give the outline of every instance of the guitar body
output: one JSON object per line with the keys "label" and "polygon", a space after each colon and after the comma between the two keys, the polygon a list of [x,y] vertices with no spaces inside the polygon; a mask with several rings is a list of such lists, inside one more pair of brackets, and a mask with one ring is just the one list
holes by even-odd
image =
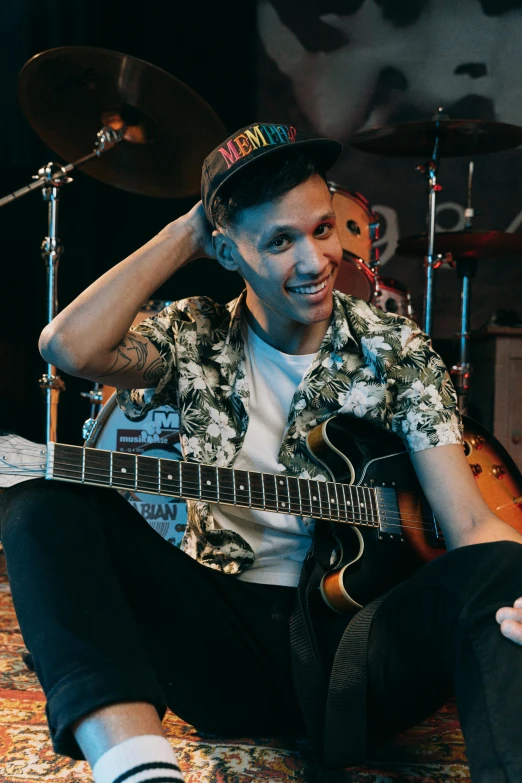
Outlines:
{"label": "guitar body", "polygon": [[[401,525],[388,531],[331,523],[334,535],[339,541],[337,562],[323,579],[321,590],[325,602],[337,613],[353,612],[409,576],[423,564],[443,554],[445,550],[444,538],[422,491],[404,443],[398,436],[363,419],[339,415],[326,421],[309,434],[308,447],[314,458],[324,466],[330,478],[358,486],[379,487],[392,487],[396,490],[397,513]],[[502,519],[522,533],[522,507],[514,501],[522,492],[522,477],[508,454],[493,436],[480,425],[465,417],[464,449],[486,503]]]}

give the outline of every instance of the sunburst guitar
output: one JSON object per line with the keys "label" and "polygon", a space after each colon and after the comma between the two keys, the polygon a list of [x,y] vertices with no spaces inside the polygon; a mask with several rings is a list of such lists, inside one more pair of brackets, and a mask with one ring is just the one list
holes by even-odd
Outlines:
{"label": "sunburst guitar", "polygon": [[[19,482],[43,477],[56,480],[248,507],[312,518],[326,523],[335,544],[331,565],[321,583],[321,595],[332,610],[339,613],[353,612],[407,577],[423,564],[445,552],[443,535],[423,494],[403,441],[397,436],[362,419],[337,415],[311,430],[308,437],[308,447],[314,459],[320,462],[329,480],[324,481],[235,469],[57,443],[38,445],[12,434],[0,432],[0,488],[6,489]],[[481,425],[465,417],[464,450],[485,502],[497,516],[522,533],[522,477],[512,459],[498,441]]]}

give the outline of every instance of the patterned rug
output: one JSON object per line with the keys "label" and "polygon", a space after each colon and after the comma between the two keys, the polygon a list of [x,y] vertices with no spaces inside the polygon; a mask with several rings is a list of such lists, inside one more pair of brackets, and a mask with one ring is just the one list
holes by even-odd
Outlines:
{"label": "patterned rug", "polygon": [[[87,764],[54,755],[49,738],[45,716],[45,700],[35,675],[27,669],[21,658],[24,647],[14,612],[6,576],[4,557],[0,551],[0,783],[90,783],[92,779]],[[164,723],[167,735],[178,755],[180,765],[188,783],[305,783],[309,778],[305,755],[306,745],[304,741],[267,738],[245,738],[240,740],[202,736],[172,713],[168,713]],[[450,781],[470,783],[463,742],[453,702],[428,720],[375,751],[376,760],[369,766],[351,769],[339,774],[338,780],[344,783],[446,783]]]}

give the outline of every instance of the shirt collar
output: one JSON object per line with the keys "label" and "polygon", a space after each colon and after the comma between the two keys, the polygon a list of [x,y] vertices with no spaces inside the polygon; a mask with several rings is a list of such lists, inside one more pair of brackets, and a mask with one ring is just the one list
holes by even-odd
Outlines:
{"label": "shirt collar", "polygon": [[[339,352],[351,341],[358,346],[358,342],[351,332],[348,322],[347,312],[348,302],[346,297],[334,289],[333,296],[333,309],[331,322],[326,332],[318,352],[329,351]],[[246,288],[238,297],[227,304],[230,315],[230,322],[224,347],[225,351],[229,344],[237,344],[241,339],[241,321],[246,301]]]}

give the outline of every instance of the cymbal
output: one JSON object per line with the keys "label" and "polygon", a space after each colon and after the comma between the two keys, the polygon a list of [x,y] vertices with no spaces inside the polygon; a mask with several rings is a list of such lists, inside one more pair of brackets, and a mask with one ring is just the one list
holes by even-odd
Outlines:
{"label": "cymbal", "polygon": [[[470,230],[466,231],[452,231],[435,233],[434,254],[442,254],[451,253],[455,259],[468,257],[485,259],[514,254],[522,252],[522,234],[517,234],[498,231],[481,231]],[[400,238],[395,252],[401,255],[409,257],[423,257],[427,254],[428,238],[427,233]]]}
{"label": "cymbal", "polygon": [[18,87],[19,103],[28,122],[45,144],[68,162],[73,162],[88,154],[94,147],[97,133],[104,124],[119,129],[126,126],[123,140],[112,149],[82,166],[82,170],[94,178],[124,190],[143,195],[162,197],[183,197],[198,193],[200,188],[201,166],[205,157],[227,134],[225,127],[207,103],[185,84],[165,71],[145,61],[116,52],[93,47],[72,46],[52,49],[36,55],[26,63],[19,74]]}
{"label": "cymbal", "polygon": [[439,156],[444,157],[466,156],[500,151],[516,147],[522,143],[522,127],[491,121],[459,119],[442,119],[435,121],[426,121],[408,122],[378,127],[362,131],[352,136],[349,142],[351,146],[365,152],[394,157],[409,157],[430,158],[433,154],[435,138],[439,135]]}

